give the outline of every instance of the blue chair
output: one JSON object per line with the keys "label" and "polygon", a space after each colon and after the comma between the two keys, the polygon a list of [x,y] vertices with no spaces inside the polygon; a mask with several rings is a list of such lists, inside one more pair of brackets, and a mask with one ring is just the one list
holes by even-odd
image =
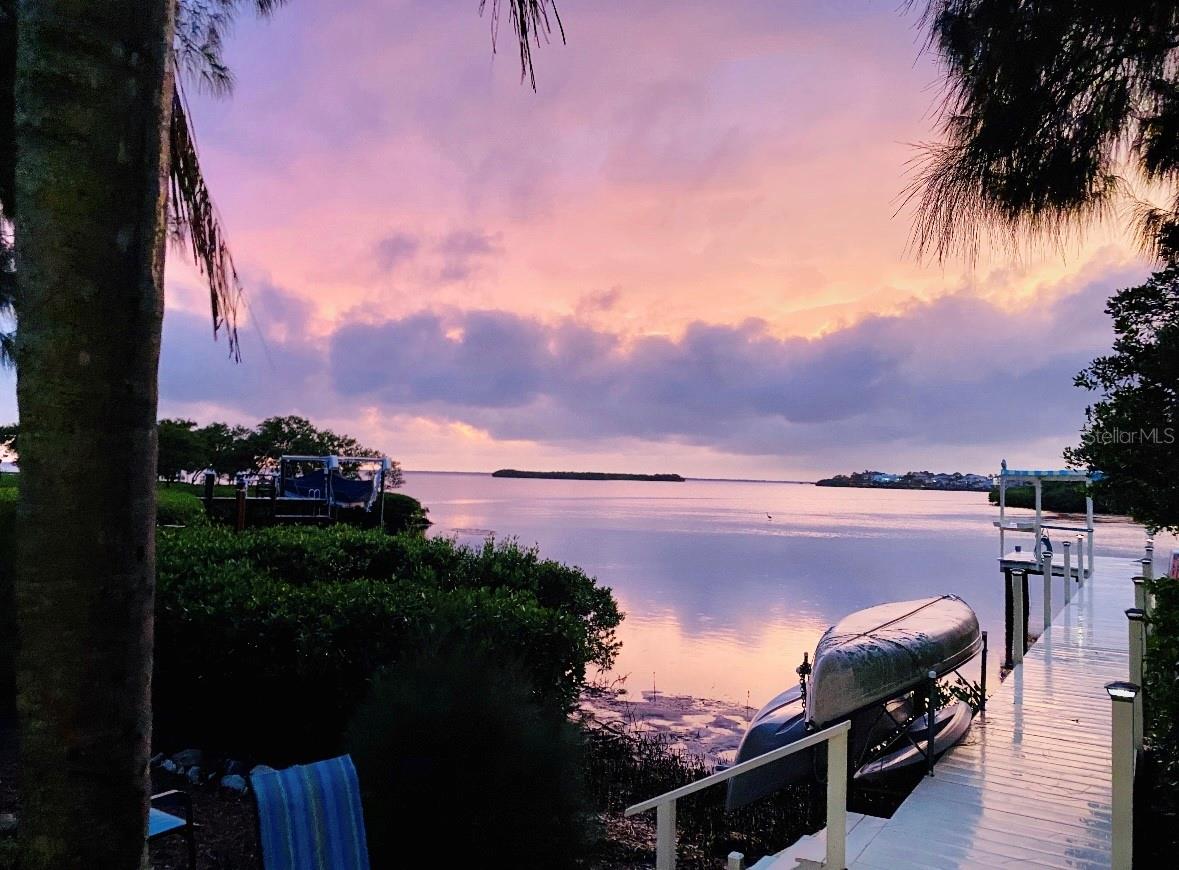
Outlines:
{"label": "blue chair", "polygon": [[[196,862],[196,852],[191,798],[189,794],[178,790],[172,790],[151,796],[150,801],[147,838],[148,842],[172,835],[180,834],[184,836],[187,846],[190,870],[195,870]],[[183,816],[177,815],[176,811],[183,811]]]}
{"label": "blue chair", "polygon": [[307,765],[296,765],[280,771],[268,771],[250,775],[257,804],[260,847],[265,870],[366,870],[370,869],[358,778],[350,756],[343,756]]}

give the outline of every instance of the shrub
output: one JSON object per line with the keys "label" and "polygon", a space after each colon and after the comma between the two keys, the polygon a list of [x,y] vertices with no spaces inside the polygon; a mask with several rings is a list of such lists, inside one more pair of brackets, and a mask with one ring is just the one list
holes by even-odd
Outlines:
{"label": "shrub", "polygon": [[[1125,503],[1100,483],[1089,489],[1085,484],[1047,480],[1042,484],[1042,508],[1047,511],[1063,513],[1083,514],[1086,510],[1086,494],[1094,497],[1094,509],[1096,514],[1119,515],[1128,513]],[[1013,508],[1035,509],[1034,487],[1030,485],[1012,485],[1006,489],[1006,506]],[[988,494],[989,503],[999,504],[999,487],[992,487]]]}
{"label": "shrub", "polygon": [[204,506],[188,487],[182,488],[161,487],[157,489],[157,525],[190,525],[203,524],[206,520]]}
{"label": "shrub", "polygon": [[[560,712],[539,704],[530,688],[528,670],[503,661],[487,647],[460,645],[416,654],[381,675],[348,729],[346,745],[358,768],[373,866],[385,867],[437,864],[441,852],[479,858],[479,865],[555,869],[576,866],[589,841],[578,730]],[[444,843],[422,834],[429,830],[446,830]]]}
{"label": "shrub", "polygon": [[1136,797],[1135,815],[1144,822],[1134,826],[1145,835],[1136,837],[1135,856],[1144,865],[1156,859],[1160,867],[1170,860],[1179,844],[1179,834],[1174,825],[1175,816],[1179,813],[1179,581],[1165,576],[1148,582],[1148,587],[1154,598],[1144,664],[1144,699],[1147,763],[1138,778],[1148,793],[1141,801]]}
{"label": "shrub", "polygon": [[[385,530],[391,534],[420,531],[429,527],[428,510],[416,499],[403,493],[388,492],[383,494],[384,504],[384,512],[383,521]],[[379,506],[375,506],[371,512],[358,508],[340,510],[338,514],[339,519],[352,525],[369,528],[379,524],[381,516]]]}
{"label": "shrub", "polygon": [[256,755],[277,761],[306,759],[335,752],[349,717],[365,694],[374,673],[416,651],[474,638],[496,659],[513,659],[526,671],[537,698],[557,709],[571,708],[592,664],[609,667],[617,647],[613,632],[621,617],[610,593],[580,571],[542,559],[510,542],[473,551],[448,541],[348,528],[277,527],[240,533],[211,525],[161,531],[158,536],[155,704],[157,731],[161,739]]}

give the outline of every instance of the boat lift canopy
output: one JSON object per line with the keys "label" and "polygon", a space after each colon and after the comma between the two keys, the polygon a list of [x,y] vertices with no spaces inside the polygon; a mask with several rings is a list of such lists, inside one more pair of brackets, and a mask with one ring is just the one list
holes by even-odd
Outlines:
{"label": "boat lift canopy", "polygon": [[[1003,459],[1000,472],[993,476],[999,490],[999,519],[993,523],[1000,531],[1000,561],[1007,559],[1005,544],[1005,533],[1009,531],[1033,533],[1034,551],[1039,559],[1041,538],[1045,529],[1064,532],[1074,532],[1086,536],[1089,570],[1092,571],[1094,519],[1093,498],[1087,494],[1085,499],[1086,507],[1085,524],[1081,526],[1062,523],[1049,524],[1043,521],[1042,497],[1043,481],[1093,483],[1104,478],[1103,472],[1072,469],[1010,469]],[[1006,516],[1006,490],[1009,485],[1033,485],[1035,496],[1035,519],[1011,519]]]}
{"label": "boat lift canopy", "polygon": [[1009,484],[1026,484],[1044,480],[1082,482],[1090,483],[1104,478],[1103,472],[1088,472],[1072,469],[1046,470],[1039,469],[1029,470],[1014,470],[1003,467],[999,474],[994,477]]}

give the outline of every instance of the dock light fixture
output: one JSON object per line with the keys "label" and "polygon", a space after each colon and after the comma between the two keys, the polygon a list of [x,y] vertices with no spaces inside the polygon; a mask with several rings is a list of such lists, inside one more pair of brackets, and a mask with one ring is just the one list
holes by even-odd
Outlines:
{"label": "dock light fixture", "polygon": [[1105,685],[1105,688],[1111,698],[1116,701],[1133,701],[1140,691],[1140,687],[1136,684],[1125,681],[1114,681]]}

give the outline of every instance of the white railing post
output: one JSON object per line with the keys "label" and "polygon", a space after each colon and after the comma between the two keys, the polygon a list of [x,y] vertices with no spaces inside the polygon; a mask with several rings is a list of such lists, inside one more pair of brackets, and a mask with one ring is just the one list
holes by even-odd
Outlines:
{"label": "white railing post", "polygon": [[829,870],[844,870],[846,863],[847,804],[847,771],[848,733],[846,729],[833,734],[827,743],[828,760],[827,779],[827,827],[825,868]]}
{"label": "white railing post", "polygon": [[999,477],[999,511],[1000,549],[999,558],[1002,559],[1006,556],[1005,545],[1005,514],[1006,492],[1007,482],[1006,475],[1001,473]]}
{"label": "white railing post", "polygon": [[743,853],[733,851],[727,857],[726,870],[746,870],[746,867]]}
{"label": "white railing post", "polygon": [[1092,496],[1086,496],[1086,503],[1087,550],[1086,558],[1091,575],[1095,567],[1094,558],[1094,508]]}
{"label": "white railing post", "polygon": [[1042,482],[1038,476],[1033,482],[1034,486],[1035,504],[1035,520],[1034,525],[1035,547],[1039,548],[1042,535]]}
{"label": "white railing post", "polygon": [[1111,865],[1114,870],[1132,870],[1133,860],[1133,804],[1134,772],[1136,755],[1133,743],[1134,715],[1135,699],[1140,691],[1138,685],[1121,681],[1108,683],[1105,687],[1112,701],[1112,860]]}
{"label": "white railing post", "polygon": [[656,870],[674,870],[676,845],[676,800],[813,747],[828,742],[828,855],[836,860],[830,867],[844,868],[846,850],[847,734],[851,727],[849,721],[844,721],[802,738],[795,742],[704,777],[694,782],[626,808],[623,816],[630,817],[653,809],[657,810],[656,851]]}
{"label": "white railing post", "polygon": [[1134,713],[1133,744],[1135,752],[1140,752],[1143,745],[1144,718],[1143,714],[1144,694],[1143,669],[1145,649],[1145,631],[1144,610],[1132,608],[1125,611],[1128,620],[1129,632],[1129,681],[1140,687],[1134,699]]}
{"label": "white railing post", "polygon": [[[1085,579],[1086,565],[1084,554],[1083,536],[1079,534],[1076,537],[1078,569],[1078,582],[1083,585]],[[1091,565],[1088,569],[1091,570]]]}
{"label": "white railing post", "polygon": [[1071,557],[1071,542],[1065,541],[1063,544],[1063,571],[1066,594],[1066,601],[1071,600],[1072,594]]}
{"label": "white railing post", "polygon": [[1049,564],[1049,570],[1043,572],[1043,627],[1044,633],[1048,631],[1051,625],[1052,615],[1052,576]]}
{"label": "white railing post", "polygon": [[1145,547],[1145,556],[1144,558],[1150,562],[1152,567],[1152,571],[1151,576],[1153,576],[1154,546],[1153,538],[1148,538]]}
{"label": "white railing post", "polygon": [[1022,664],[1026,639],[1025,616],[1025,603],[1023,594],[1025,573],[1023,570],[1016,570],[1011,573],[1013,586],[1012,591],[1012,645],[1011,656],[1014,667]]}
{"label": "white railing post", "polygon": [[657,805],[656,861],[656,870],[674,870],[676,858],[676,804],[674,799]]}

